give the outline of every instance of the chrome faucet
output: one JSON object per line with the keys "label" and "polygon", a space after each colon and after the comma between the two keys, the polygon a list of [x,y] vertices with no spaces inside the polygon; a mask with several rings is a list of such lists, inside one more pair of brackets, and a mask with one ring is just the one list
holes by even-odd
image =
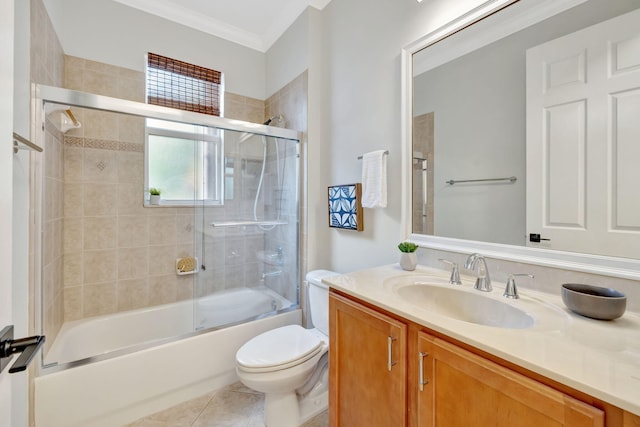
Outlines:
{"label": "chrome faucet", "polygon": [[491,284],[491,280],[485,258],[478,253],[474,253],[469,256],[464,265],[464,269],[474,270],[478,268],[477,274],[477,278],[474,285],[474,289],[485,292],[489,292],[493,289]]}

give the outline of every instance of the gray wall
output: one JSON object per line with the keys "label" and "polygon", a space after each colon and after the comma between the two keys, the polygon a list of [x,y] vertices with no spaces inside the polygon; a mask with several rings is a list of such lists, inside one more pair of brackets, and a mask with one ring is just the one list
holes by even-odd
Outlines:
{"label": "gray wall", "polygon": [[266,98],[272,95],[305,71],[308,67],[309,10],[309,9],[300,15],[297,19],[277,41],[270,47],[266,53]]}
{"label": "gray wall", "polygon": [[259,99],[266,99],[266,89],[265,54],[141,11],[110,0],[47,0],[45,3],[66,54],[144,72],[145,64],[145,53],[149,51],[222,71],[225,75],[225,86],[227,91],[241,95]]}
{"label": "gray wall", "polygon": [[[324,37],[314,49],[309,74],[310,106],[316,100],[321,105],[313,112],[317,117],[310,117],[309,136],[309,268],[323,267],[342,272],[397,262],[399,256],[396,244],[404,237],[401,230],[401,116],[401,49],[414,40],[434,30],[481,3],[481,0],[450,1],[434,0],[418,3],[414,0],[379,1],[359,0],[332,0],[313,27],[318,37]],[[379,149],[388,149],[388,208],[364,209],[364,232],[358,233],[327,228],[327,186],[361,181],[361,162],[356,158],[363,153]],[[321,249],[313,248],[316,243]]]}

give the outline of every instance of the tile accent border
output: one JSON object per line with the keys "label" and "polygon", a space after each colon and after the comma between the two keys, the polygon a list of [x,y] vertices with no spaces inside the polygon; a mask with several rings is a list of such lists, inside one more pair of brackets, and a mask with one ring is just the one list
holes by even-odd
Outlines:
{"label": "tile accent border", "polygon": [[135,152],[144,152],[144,145],[142,144],[127,142],[89,138],[70,136],[65,136],[64,139],[65,146],[71,147],[100,149],[116,151]]}

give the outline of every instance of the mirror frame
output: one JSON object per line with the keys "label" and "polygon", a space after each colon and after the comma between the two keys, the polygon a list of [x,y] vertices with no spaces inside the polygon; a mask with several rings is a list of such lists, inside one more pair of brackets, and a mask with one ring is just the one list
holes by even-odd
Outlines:
{"label": "mirror frame", "polygon": [[401,227],[404,238],[421,246],[446,251],[468,253],[479,252],[488,257],[511,261],[635,280],[640,280],[640,259],[623,258],[546,249],[534,248],[417,234],[412,232],[412,176],[411,172],[413,105],[413,55],[419,51],[517,2],[523,13],[532,13],[537,17],[547,17],[582,3],[588,0],[489,0],[456,19],[404,47],[401,52],[401,130],[402,152],[402,186]]}

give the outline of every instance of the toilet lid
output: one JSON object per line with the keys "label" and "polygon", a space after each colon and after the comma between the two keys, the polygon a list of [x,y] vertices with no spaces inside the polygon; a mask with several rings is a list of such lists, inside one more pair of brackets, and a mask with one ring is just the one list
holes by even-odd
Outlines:
{"label": "toilet lid", "polygon": [[236,360],[239,365],[249,368],[283,368],[303,362],[313,356],[323,348],[323,341],[315,335],[298,325],[289,325],[265,332],[248,341],[237,351]]}

